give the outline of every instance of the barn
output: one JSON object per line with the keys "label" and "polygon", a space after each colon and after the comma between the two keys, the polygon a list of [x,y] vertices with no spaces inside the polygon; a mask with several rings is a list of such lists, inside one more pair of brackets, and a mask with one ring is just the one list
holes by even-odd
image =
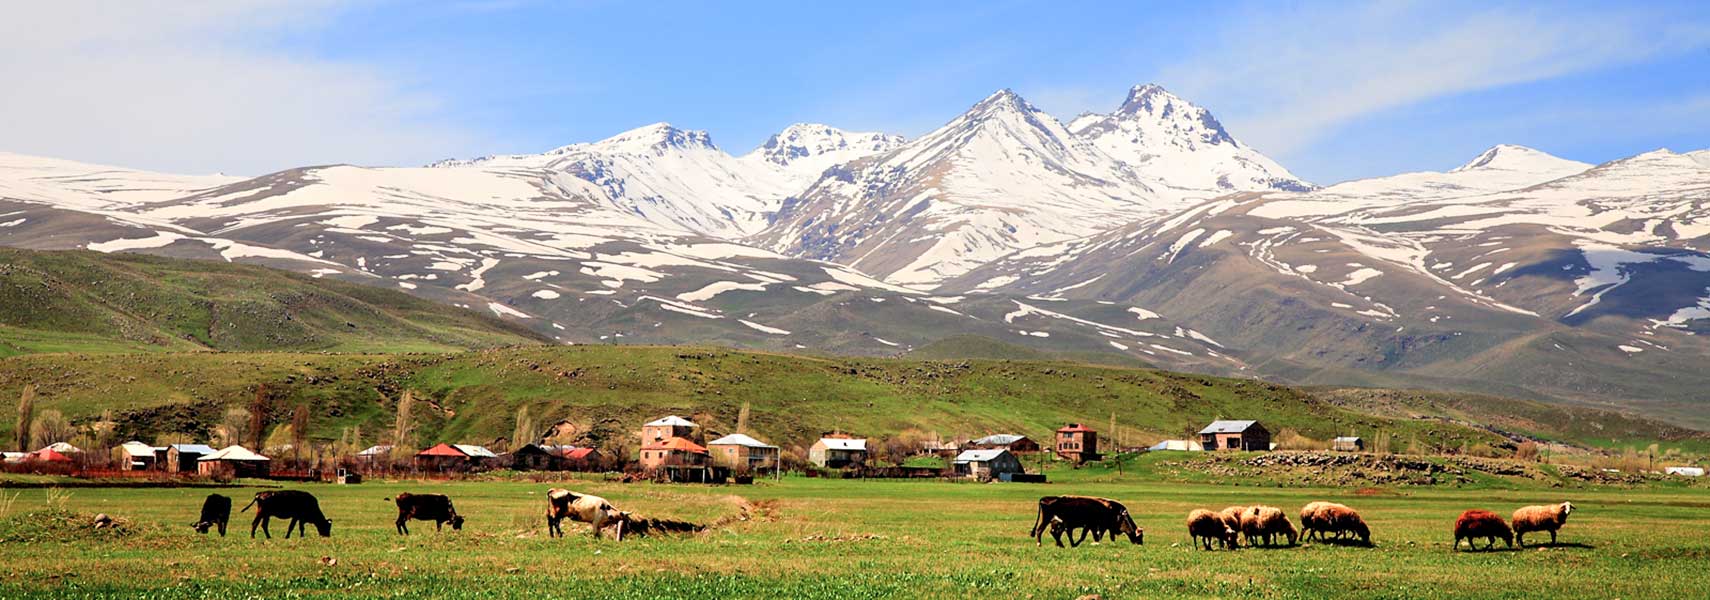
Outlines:
{"label": "barn", "polygon": [[266,477],[270,470],[270,459],[238,445],[233,445],[198,458],[198,474],[205,477],[227,480],[238,477]]}
{"label": "barn", "polygon": [[996,479],[1005,474],[1022,473],[1024,469],[1019,459],[1010,450],[1000,449],[976,449],[963,451],[951,462],[956,475],[984,480]]}
{"label": "barn", "polygon": [[202,457],[216,452],[212,447],[202,444],[172,444],[168,446],[166,471],[170,473],[199,473],[198,461]]}
{"label": "barn", "polygon": [[868,456],[866,440],[842,437],[823,437],[809,448],[809,461],[816,465],[827,468],[863,467]]}
{"label": "barn", "polygon": [[1039,452],[1041,449],[1038,443],[1025,436],[1016,434],[995,434],[973,440],[969,444],[972,449],[1004,449],[1014,453],[1024,453]]}
{"label": "barn", "polygon": [[1201,445],[1207,450],[1227,450],[1266,451],[1270,450],[1270,432],[1255,420],[1217,420],[1200,431]]}
{"label": "barn", "polygon": [[780,460],[780,447],[768,444],[744,434],[734,433],[708,443],[714,463],[741,473],[778,467]]}

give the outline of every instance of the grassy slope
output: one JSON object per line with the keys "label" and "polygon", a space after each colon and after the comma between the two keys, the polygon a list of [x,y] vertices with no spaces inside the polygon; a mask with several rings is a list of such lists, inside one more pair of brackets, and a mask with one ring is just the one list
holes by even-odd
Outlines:
{"label": "grassy slope", "polygon": [[[1689,534],[1710,525],[1704,510],[1710,500],[1703,488],[1619,490],[1405,488],[1367,497],[1336,488],[1273,488],[1167,483],[1133,466],[1122,477],[1100,469],[1051,471],[1052,484],[953,484],[930,481],[865,481],[786,478],[781,482],[731,487],[610,483],[594,479],[538,482],[373,482],[356,486],[309,486],[335,524],[332,538],[285,539],[251,540],[247,535],[248,513],[234,512],[232,537],[199,537],[188,528],[207,489],[78,489],[67,504],[82,512],[104,511],[131,522],[133,534],[116,539],[85,529],[49,542],[0,543],[0,595],[9,598],[122,598],[281,597],[290,594],[367,598],[654,598],[859,598],[996,597],[1071,598],[1095,593],[1104,598],[1680,598],[1710,586],[1710,537]],[[1317,544],[1292,548],[1205,552],[1190,548],[1180,519],[1192,508],[1258,503],[1280,506],[1292,516],[1304,503],[1324,498],[1359,508],[1373,529],[1375,549]],[[732,515],[740,498],[764,508],[755,518],[685,539],[593,540],[582,525],[567,525],[568,539],[547,539],[540,521],[542,490],[562,486],[600,495],[637,514],[705,521]],[[1067,549],[1037,548],[1028,537],[1037,497],[1050,494],[1089,494],[1121,499],[1147,533],[1144,546],[1121,543]],[[1451,552],[1448,529],[1458,511],[1479,506],[1506,514],[1518,506],[1560,500],[1565,493],[1579,508],[1561,533],[1562,546],[1539,551]],[[435,533],[430,524],[416,522],[408,539],[393,533],[394,507],[382,499],[403,491],[449,494],[469,521],[462,532]],[[46,496],[41,490],[21,490],[13,513],[41,510]],[[0,536],[30,536],[35,520],[0,520]],[[220,490],[242,504],[255,489]]]}
{"label": "grassy slope", "polygon": [[468,311],[378,288],[309,277],[264,267],[135,255],[0,249],[0,356],[42,352],[111,352],[207,350],[438,351],[541,342],[542,338],[524,328]]}
{"label": "grassy slope", "polygon": [[[422,392],[416,410],[418,441],[484,442],[511,433],[515,411],[524,406],[539,424],[565,419],[596,436],[621,433],[626,441],[641,422],[669,413],[689,415],[716,432],[730,432],[743,402],[752,403],[752,430],[785,447],[810,444],[821,432],[838,429],[876,437],[918,427],[948,436],[1016,432],[1043,438],[1066,421],[1084,421],[1106,431],[1112,413],[1130,445],[1187,435],[1214,418],[1257,418],[1277,432],[1287,427],[1316,438],[1387,431],[1397,439],[1417,438],[1446,448],[1498,439],[1488,431],[1434,420],[1381,416],[1336,405],[1311,393],[1255,381],[1055,362],[822,358],[694,348],[577,346],[512,348],[453,354],[369,355],[196,353],[65,356],[34,355],[0,359],[0,414],[9,414],[24,384],[39,385],[38,409],[58,408],[76,420],[113,408],[121,419],[124,437],[148,437],[168,430],[202,435],[226,406],[247,404],[255,384],[268,384],[278,422],[298,403],[312,406],[312,438],[335,439],[342,428],[360,424],[369,437],[389,427],[397,393],[406,388]],[[1661,431],[1638,428],[1624,432],[1636,442],[1663,439]],[[11,419],[0,420],[0,436],[6,435]],[[1557,419],[1581,417],[1556,411]]]}

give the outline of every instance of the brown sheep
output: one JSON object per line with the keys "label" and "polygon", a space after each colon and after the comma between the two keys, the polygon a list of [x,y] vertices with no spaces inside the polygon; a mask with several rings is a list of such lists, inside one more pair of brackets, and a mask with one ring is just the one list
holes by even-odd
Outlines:
{"label": "brown sheep", "polygon": [[1466,540],[1469,548],[1474,548],[1473,539],[1484,538],[1488,540],[1485,550],[1491,549],[1498,538],[1504,539],[1509,548],[1513,548],[1514,536],[1507,523],[1497,514],[1487,510],[1474,509],[1463,512],[1458,518],[1454,527],[1454,549],[1458,550],[1462,539]]}
{"label": "brown sheep", "polygon": [[1188,514],[1187,525],[1192,542],[1198,545],[1202,543],[1204,550],[1212,550],[1212,544],[1214,540],[1222,545],[1226,549],[1231,549],[1237,546],[1237,531],[1229,525],[1220,514],[1204,509],[1195,509]]}
{"label": "brown sheep", "polygon": [[1569,515],[1575,508],[1569,501],[1558,504],[1521,507],[1512,514],[1512,528],[1516,537],[1517,545],[1525,548],[1524,537],[1526,533],[1538,531],[1548,531],[1551,536],[1551,545],[1557,543],[1557,531],[1566,521]]}
{"label": "brown sheep", "polygon": [[1333,503],[1322,501],[1316,501],[1306,504],[1300,512],[1301,529],[1303,533],[1303,540],[1311,540],[1316,532],[1321,539],[1324,531],[1329,528],[1320,525],[1317,516],[1318,509]]}
{"label": "brown sheep", "polygon": [[1314,517],[1321,539],[1326,532],[1334,534],[1336,539],[1340,539],[1346,534],[1350,534],[1358,538],[1363,544],[1370,545],[1370,531],[1363,519],[1356,511],[1347,506],[1335,503],[1327,503],[1315,510]]}
{"label": "brown sheep", "polygon": [[1298,538],[1298,532],[1280,508],[1260,505],[1248,508],[1241,516],[1241,529],[1249,546],[1256,545],[1255,540],[1263,540],[1266,545],[1275,545],[1278,536],[1285,536],[1289,546],[1295,545]]}

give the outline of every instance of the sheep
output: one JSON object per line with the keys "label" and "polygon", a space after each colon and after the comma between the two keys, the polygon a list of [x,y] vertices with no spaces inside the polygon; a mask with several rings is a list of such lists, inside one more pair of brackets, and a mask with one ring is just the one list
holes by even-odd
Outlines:
{"label": "sheep", "polygon": [[1236,539],[1237,533],[1220,514],[1204,509],[1195,509],[1188,514],[1187,525],[1192,542],[1198,545],[1203,541],[1203,549],[1212,550],[1212,544],[1214,540],[1221,544],[1224,549],[1231,549],[1237,546]]}
{"label": "sheep", "polygon": [[1328,528],[1319,524],[1317,513],[1319,509],[1332,503],[1321,501],[1316,501],[1307,504],[1300,511],[1301,528],[1304,535],[1303,540],[1311,540],[1315,533],[1321,538],[1324,531]]}
{"label": "sheep", "polygon": [[1565,522],[1575,507],[1569,502],[1563,502],[1559,504],[1530,506],[1519,508],[1512,515],[1512,527],[1518,546],[1525,547],[1524,536],[1528,532],[1546,531],[1550,533],[1552,546],[1557,542],[1557,531]]}
{"label": "sheep", "polygon": [[1277,536],[1286,536],[1288,545],[1295,545],[1298,538],[1298,532],[1280,508],[1260,505],[1248,508],[1241,516],[1241,529],[1249,545],[1255,545],[1255,540],[1263,539],[1266,545],[1275,545]]}
{"label": "sheep", "polygon": [[1363,544],[1370,545],[1370,531],[1363,519],[1356,511],[1347,506],[1335,503],[1327,503],[1323,506],[1318,507],[1313,516],[1319,531],[1321,540],[1324,532],[1332,533],[1340,540],[1344,534],[1350,534],[1360,539]]}
{"label": "sheep", "polygon": [[1469,548],[1475,548],[1473,540],[1477,538],[1486,538],[1488,542],[1484,549],[1490,550],[1498,538],[1503,539],[1511,549],[1514,544],[1514,536],[1508,524],[1502,520],[1500,516],[1488,510],[1473,509],[1463,512],[1458,518],[1454,527],[1455,540],[1453,548],[1458,551],[1461,540],[1466,539]]}

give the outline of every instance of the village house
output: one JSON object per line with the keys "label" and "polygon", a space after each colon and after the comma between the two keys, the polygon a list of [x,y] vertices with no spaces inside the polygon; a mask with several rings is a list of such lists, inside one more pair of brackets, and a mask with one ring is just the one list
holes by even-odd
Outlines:
{"label": "village house", "polygon": [[642,468],[649,471],[669,467],[705,467],[708,463],[709,453],[707,449],[683,437],[673,437],[641,447],[640,462]]}
{"label": "village house", "polygon": [[560,458],[543,445],[530,443],[508,453],[506,461],[511,469],[518,470],[560,470],[564,467]]}
{"label": "village house", "polygon": [[270,471],[270,459],[238,445],[233,445],[198,458],[198,474],[205,477],[228,480],[239,477],[267,477]]}
{"label": "village house", "polygon": [[157,469],[160,465],[161,460],[164,456],[165,448],[158,448],[139,441],[130,441],[120,445],[117,449],[119,469],[128,471]]}
{"label": "village house", "polygon": [[212,447],[202,444],[172,444],[168,446],[166,471],[170,473],[195,473],[199,472],[198,460],[202,457],[216,452]]}
{"label": "village house", "polygon": [[1060,458],[1080,463],[1099,459],[1097,431],[1078,423],[1071,423],[1056,431],[1056,438],[1055,451]]}
{"label": "village house", "polygon": [[1362,438],[1349,436],[1337,437],[1332,440],[1332,450],[1343,452],[1360,452],[1364,450],[1365,446]]}
{"label": "village house", "polygon": [[970,441],[969,446],[974,449],[1005,449],[1015,453],[1026,453],[1037,452],[1041,450],[1039,444],[1023,435],[1011,434],[995,434]]}
{"label": "village house", "polygon": [[715,465],[729,468],[737,472],[749,472],[764,469],[775,468],[779,465],[780,450],[778,446],[767,444],[749,436],[739,433],[734,433],[707,443]]}
{"label": "village house", "polygon": [[1213,422],[1199,432],[1202,446],[1208,450],[1270,451],[1271,433],[1256,421],[1250,420],[1219,420]]}
{"label": "village house", "polygon": [[642,425],[641,435],[643,446],[662,442],[673,437],[693,438],[698,425],[688,420],[675,415],[671,415]]}
{"label": "village house", "polygon": [[951,462],[956,475],[984,480],[999,479],[1003,474],[1023,473],[1024,469],[1019,459],[1009,450],[999,448],[995,449],[976,449],[963,451]]}
{"label": "village house", "polygon": [[827,468],[863,467],[868,457],[866,440],[843,437],[823,437],[809,448],[809,461],[815,465]]}
{"label": "village house", "polygon": [[493,467],[498,456],[482,446],[474,445],[440,443],[416,454],[414,458],[416,466],[423,469],[440,471],[451,470],[475,470]]}

